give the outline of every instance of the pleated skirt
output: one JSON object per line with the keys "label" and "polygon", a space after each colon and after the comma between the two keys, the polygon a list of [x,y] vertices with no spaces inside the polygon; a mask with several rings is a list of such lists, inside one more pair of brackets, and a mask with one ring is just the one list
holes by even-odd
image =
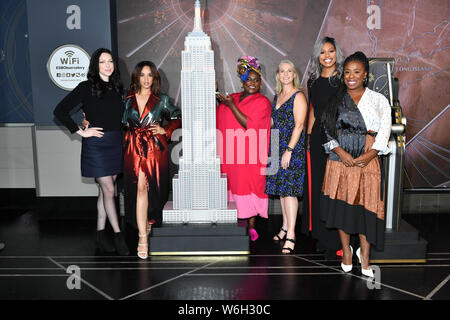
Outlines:
{"label": "pleated skirt", "polygon": [[333,228],[340,229],[349,234],[362,234],[366,236],[367,241],[373,245],[378,250],[383,250],[384,246],[385,216],[385,202],[381,192],[381,175],[380,164],[378,157],[374,157],[365,168],[357,167],[347,167],[340,161],[327,160],[322,188],[321,197],[320,217],[325,223],[327,228]]}

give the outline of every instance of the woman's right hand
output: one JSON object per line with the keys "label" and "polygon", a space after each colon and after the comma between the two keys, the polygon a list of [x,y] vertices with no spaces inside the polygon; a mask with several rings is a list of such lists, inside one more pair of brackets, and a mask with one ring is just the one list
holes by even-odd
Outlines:
{"label": "woman's right hand", "polygon": [[219,101],[230,107],[233,103],[233,99],[228,93],[224,94],[220,93],[216,93],[216,96]]}
{"label": "woman's right hand", "polygon": [[82,128],[85,128],[80,130],[76,132],[81,135],[81,136],[85,138],[92,137],[97,137],[101,138],[104,134],[103,129],[104,128],[96,127],[89,128],[90,123],[86,118],[86,116],[84,112],[83,111]]}
{"label": "woman's right hand", "polygon": [[81,136],[85,138],[92,137],[96,137],[100,138],[104,136],[103,128],[97,127],[91,127],[89,128],[81,129],[76,132]]}
{"label": "woman's right hand", "polygon": [[86,118],[85,113],[83,113],[82,126],[84,128],[88,128],[90,124],[90,123]]}

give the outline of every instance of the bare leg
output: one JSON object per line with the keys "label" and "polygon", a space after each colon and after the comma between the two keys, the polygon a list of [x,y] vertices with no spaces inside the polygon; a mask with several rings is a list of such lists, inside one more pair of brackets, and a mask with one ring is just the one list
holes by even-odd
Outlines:
{"label": "bare leg", "polygon": [[346,265],[348,265],[352,264],[352,253],[350,247],[350,235],[344,232],[343,230],[339,229],[338,231],[342,246],[343,254],[342,258],[342,262]]}
{"label": "bare leg", "polygon": [[255,224],[256,216],[249,218],[248,223],[249,230],[251,228],[255,229]]}
{"label": "bare leg", "polygon": [[370,267],[370,262],[369,264],[370,256],[370,244],[367,240],[365,235],[359,233],[360,245],[361,251],[360,249],[361,264],[363,269],[369,269]]}
{"label": "bare leg", "polygon": [[120,230],[117,213],[115,201],[114,199],[115,183],[116,176],[108,176],[96,178],[97,183],[98,183],[101,190],[102,199],[105,212],[112,227],[115,233],[120,232]]}
{"label": "bare leg", "polygon": [[[283,197],[287,221],[287,233],[286,238],[289,239],[295,240],[296,238],[295,234],[296,222],[298,207],[298,201],[297,197]],[[284,248],[289,248],[294,249],[295,245],[296,244],[290,241],[286,241]],[[289,253],[289,250],[283,250],[284,253]]]}
{"label": "bare leg", "polygon": [[141,170],[139,173],[137,189],[136,210],[136,217],[139,236],[139,242],[140,248],[138,248],[138,251],[144,251],[145,245],[148,244],[148,239],[145,235],[147,234],[148,214],[148,192],[146,178],[144,173]]}
{"label": "bare leg", "polygon": [[[288,222],[285,206],[285,198],[281,197],[280,196],[280,201],[282,212],[282,221],[283,219],[282,225],[282,229],[287,230],[288,226],[287,220]],[[284,231],[279,230],[281,231],[278,234],[278,235],[282,240],[285,235]],[[273,240],[277,240],[279,239],[275,236],[274,236]]]}

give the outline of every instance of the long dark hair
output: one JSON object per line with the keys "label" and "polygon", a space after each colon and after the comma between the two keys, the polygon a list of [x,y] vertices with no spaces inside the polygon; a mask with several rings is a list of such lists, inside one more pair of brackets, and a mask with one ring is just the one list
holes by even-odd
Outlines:
{"label": "long dark hair", "polygon": [[[344,72],[342,72],[339,83],[339,87],[336,95],[330,99],[329,105],[325,110],[322,115],[321,120],[322,124],[333,138],[337,138],[336,125],[338,106],[342,101],[347,91],[347,88],[344,81]],[[357,51],[351,55],[346,58],[343,64],[343,71],[349,62],[357,61],[363,64],[365,71],[369,76],[369,61],[365,54],[361,51]],[[363,84],[365,88],[368,82],[367,77]]]}
{"label": "long dark hair", "polygon": [[[120,79],[120,74],[119,67],[117,61],[110,50],[105,48],[99,48],[93,52],[92,56],[91,56],[87,78],[91,85],[92,95],[97,97],[102,98],[106,90],[114,90],[120,94],[122,94],[123,89],[123,85]],[[109,78],[109,82],[105,82],[100,78],[99,71],[99,59],[102,53],[106,53],[110,54],[113,60],[114,66],[114,71]]]}
{"label": "long dark hair", "polygon": [[153,79],[152,80],[151,91],[153,95],[159,96],[161,85],[161,79],[160,74],[156,66],[153,62],[149,61],[140,61],[135,67],[131,75],[131,81],[130,88],[134,93],[138,93],[141,88],[139,79],[142,70],[146,65],[150,68]]}

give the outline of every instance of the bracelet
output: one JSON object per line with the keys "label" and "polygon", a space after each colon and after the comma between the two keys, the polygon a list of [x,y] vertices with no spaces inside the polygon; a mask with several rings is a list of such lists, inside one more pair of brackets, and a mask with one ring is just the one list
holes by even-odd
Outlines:
{"label": "bracelet", "polygon": [[289,147],[289,145],[286,149],[287,151],[292,152],[294,151],[294,149]]}

